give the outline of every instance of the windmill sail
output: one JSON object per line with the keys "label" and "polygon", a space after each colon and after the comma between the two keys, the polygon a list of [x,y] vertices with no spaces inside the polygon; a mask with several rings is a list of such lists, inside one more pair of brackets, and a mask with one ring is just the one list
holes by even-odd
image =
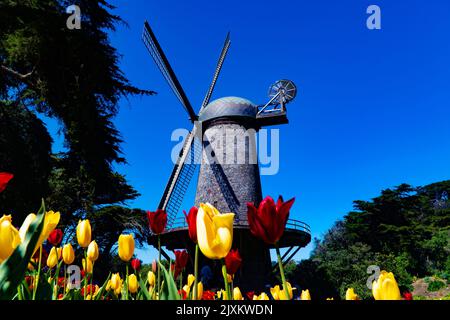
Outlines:
{"label": "windmill sail", "polygon": [[172,68],[170,64],[154,34],[150,26],[147,21],[144,24],[144,28],[142,36],[142,39],[147,49],[157,65],[166,80],[172,89],[174,93],[182,104],[189,115],[191,121],[193,122],[198,118],[194,111],[185,93]]}
{"label": "windmill sail", "polygon": [[180,156],[172,171],[171,175],[165,189],[159,205],[159,209],[164,209],[168,215],[168,229],[170,229],[175,220],[190,182],[198,166],[200,154],[201,154],[201,146],[199,142],[195,137],[195,126],[194,129],[186,138],[183,148],[180,153]]}
{"label": "windmill sail", "polygon": [[226,55],[231,44],[230,35],[229,31],[228,33],[225,40],[224,45],[219,58],[212,82],[206,95],[202,104],[201,110],[202,109],[209,103],[211,97],[217,80],[223,65]]}

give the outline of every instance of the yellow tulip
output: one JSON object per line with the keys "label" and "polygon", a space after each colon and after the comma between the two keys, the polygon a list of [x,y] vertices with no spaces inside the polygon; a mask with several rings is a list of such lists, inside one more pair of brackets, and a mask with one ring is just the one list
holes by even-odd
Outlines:
{"label": "yellow tulip", "polygon": [[[47,266],[50,268],[54,268],[58,263],[59,257],[58,251],[56,247],[52,247],[49,254],[47,258]],[[59,252],[61,252],[61,249],[59,248],[60,249]]]}
{"label": "yellow tulip", "polygon": [[202,282],[198,282],[197,289],[197,295],[196,300],[201,300],[203,295],[203,290],[204,290]]}
{"label": "yellow tulip", "polygon": [[93,263],[88,257],[87,262],[86,264],[86,261],[83,257],[82,262],[83,270],[84,270],[88,273],[92,273],[93,271]]}
{"label": "yellow tulip", "polygon": [[311,300],[311,298],[310,293],[308,289],[304,290],[302,290],[300,298],[300,300]]}
{"label": "yellow tulip", "polygon": [[334,298],[332,297],[330,298],[326,298],[326,300],[334,300]]}
{"label": "yellow tulip", "polygon": [[372,288],[372,292],[375,300],[401,300],[401,296],[399,288],[394,276],[392,272],[387,272],[383,270],[380,275],[378,279],[373,282]]}
{"label": "yellow tulip", "polygon": [[357,294],[355,293],[353,288],[348,288],[346,292],[346,300],[359,300],[359,298]]}
{"label": "yellow tulip", "polygon": [[219,299],[224,300],[228,300],[228,296],[226,291],[222,289],[221,290],[217,292],[217,295]]}
{"label": "yellow tulip", "polygon": [[98,246],[95,240],[89,244],[87,251],[87,256],[90,260],[94,262],[98,259],[99,255],[99,251]]}
{"label": "yellow tulip", "polygon": [[289,295],[289,299],[287,298],[284,290],[279,287],[281,286],[277,285],[270,289],[271,294],[275,301],[276,300],[289,300],[293,298],[293,289],[290,283],[288,282],[286,282],[287,287]]}
{"label": "yellow tulip", "polygon": [[74,250],[71,244],[70,243],[65,245],[64,246],[62,250],[62,255],[64,263],[68,265],[72,264],[75,258],[75,255]]}
{"label": "yellow tulip", "polygon": [[235,287],[233,290],[233,299],[236,300],[244,300],[244,299],[240,290],[239,287]]}
{"label": "yellow tulip", "polygon": [[135,274],[130,274],[128,278],[128,288],[129,292],[133,294],[137,292],[139,286],[137,278]]}
{"label": "yellow tulip", "polygon": [[110,281],[111,286],[110,284],[111,289],[116,290],[118,286],[119,287],[121,282],[121,278],[119,273],[116,273],[112,275]]}
{"label": "yellow tulip", "polygon": [[153,271],[149,271],[147,277],[148,284],[152,287],[155,286],[156,278],[156,277]]}
{"label": "yellow tulip", "polygon": [[88,247],[91,241],[91,236],[92,232],[90,223],[91,222],[87,219],[83,220],[80,220],[76,228],[76,234],[78,243],[80,247],[84,248]]}
{"label": "yellow tulip", "polygon": [[121,278],[119,273],[118,273],[111,275],[110,285],[110,289],[112,289],[117,296],[121,293],[121,292],[123,281]]}
{"label": "yellow tulip", "polygon": [[12,224],[12,219],[10,215],[3,215],[0,219],[0,263],[10,257],[10,256],[21,242],[21,238],[19,232]]}
{"label": "yellow tulip", "polygon": [[205,256],[211,259],[221,259],[225,257],[231,249],[233,238],[233,222],[235,214],[233,213],[229,213],[221,214],[215,207],[208,203],[201,203],[198,211],[196,224],[198,244],[201,251]]}
{"label": "yellow tulip", "polygon": [[253,298],[253,300],[269,300],[269,299],[268,295],[264,292],[263,292],[258,296],[259,295],[254,295]]}
{"label": "yellow tulip", "polygon": [[127,235],[123,234],[119,236],[118,244],[119,243],[118,253],[121,260],[128,262],[132,257],[134,253],[135,246],[135,242],[133,237],[131,234]]}
{"label": "yellow tulip", "polygon": [[[55,229],[58,224],[60,220],[60,212],[49,211],[45,213],[44,221],[44,225],[34,251],[35,252],[49,236],[51,232]],[[35,214],[32,213],[27,216],[19,230],[20,237],[23,242],[27,232],[30,226],[36,218]]]}
{"label": "yellow tulip", "polygon": [[190,288],[191,287],[195,280],[195,276],[191,274],[189,274],[187,278],[187,284]]}

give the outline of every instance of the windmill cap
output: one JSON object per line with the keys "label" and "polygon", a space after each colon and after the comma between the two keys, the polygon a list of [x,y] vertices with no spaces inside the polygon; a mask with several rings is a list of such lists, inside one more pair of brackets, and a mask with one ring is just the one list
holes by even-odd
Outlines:
{"label": "windmill cap", "polygon": [[211,120],[216,118],[227,117],[239,117],[256,118],[257,110],[257,106],[250,101],[246,99],[238,97],[224,97],[213,101],[206,106],[199,114],[199,121],[206,121]]}

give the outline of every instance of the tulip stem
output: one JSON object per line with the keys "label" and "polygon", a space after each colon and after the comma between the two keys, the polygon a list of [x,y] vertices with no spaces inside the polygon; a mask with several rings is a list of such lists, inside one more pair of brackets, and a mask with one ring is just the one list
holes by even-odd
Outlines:
{"label": "tulip stem", "polygon": [[87,251],[85,247],[84,250],[84,255],[85,259],[84,268],[84,286],[83,299],[86,300],[87,283],[88,273],[87,269],[88,269]]}
{"label": "tulip stem", "polygon": [[225,290],[227,294],[227,300],[232,300],[232,298],[229,286],[227,272],[226,268],[225,259],[221,259],[222,265],[222,273],[224,281],[225,286]]}
{"label": "tulip stem", "polygon": [[158,263],[159,261],[157,268],[158,273],[157,278],[158,297],[158,301],[160,298],[160,277],[161,271],[160,267],[161,261],[161,245],[160,236],[158,233]]}
{"label": "tulip stem", "polygon": [[125,300],[128,300],[129,298],[129,278],[128,261],[126,264],[126,295]]}
{"label": "tulip stem", "polygon": [[32,300],[35,300],[36,296],[37,289],[38,283],[40,276],[41,271],[42,257],[42,244],[39,249],[39,256],[38,271],[36,276],[35,277]]}
{"label": "tulip stem", "polygon": [[281,257],[280,252],[278,245],[279,244],[275,244],[275,247],[278,261],[280,272],[281,277],[284,291],[286,299],[290,299],[289,291],[287,286],[285,277],[284,270]]}
{"label": "tulip stem", "polygon": [[196,244],[195,248],[195,252],[194,269],[194,277],[195,275],[193,294],[193,300],[198,300],[199,298],[198,296],[197,298],[198,284],[198,254],[199,248],[198,244]]}

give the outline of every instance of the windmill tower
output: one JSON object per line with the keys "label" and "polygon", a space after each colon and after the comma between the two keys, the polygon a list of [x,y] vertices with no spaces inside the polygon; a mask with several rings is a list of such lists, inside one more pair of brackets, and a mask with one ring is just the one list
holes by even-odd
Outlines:
{"label": "windmill tower", "polygon": [[[292,81],[286,80],[277,81],[269,90],[269,101],[263,105],[257,105],[246,99],[235,97],[225,97],[210,102],[211,97],[231,42],[229,33],[227,34],[212,81],[198,113],[196,114],[167,59],[149,24],[145,21],[143,36],[144,43],[164,77],[183,106],[194,126],[187,137],[163,193],[159,206],[168,213],[168,225],[165,232],[161,237],[162,244],[169,250],[185,248],[192,252],[192,244],[188,237],[187,225],[183,215],[180,211],[181,204],[190,182],[200,165],[195,201],[197,206],[202,202],[210,202],[222,212],[235,212],[233,248],[238,248],[243,259],[242,267],[236,279],[242,288],[255,290],[262,289],[272,271],[269,247],[250,234],[247,218],[247,202],[253,202],[257,206],[262,199],[262,194],[256,144],[256,132],[263,127],[288,123],[286,105],[294,99],[297,91]],[[299,249],[307,245],[311,239],[309,225],[291,218],[287,224],[285,233],[279,243],[280,247],[288,248],[283,256],[283,263],[289,262]],[[156,245],[156,237],[152,237],[150,244]]]}

